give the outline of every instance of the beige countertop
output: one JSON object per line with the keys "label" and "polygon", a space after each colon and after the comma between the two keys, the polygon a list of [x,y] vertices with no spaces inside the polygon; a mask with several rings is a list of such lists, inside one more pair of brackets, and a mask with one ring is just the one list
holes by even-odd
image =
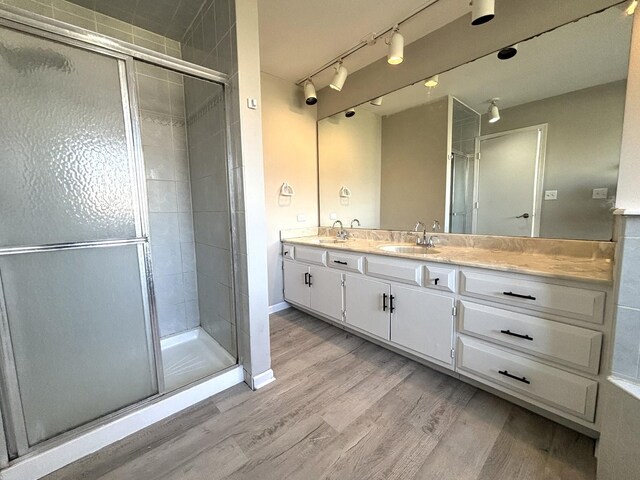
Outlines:
{"label": "beige countertop", "polygon": [[331,250],[349,251],[432,262],[484,268],[501,271],[530,274],[553,278],[604,284],[611,284],[613,275],[613,260],[606,258],[597,258],[525,252],[462,246],[438,245],[427,253],[398,253],[381,250],[380,247],[386,245],[415,245],[407,243],[351,238],[345,241],[336,241],[335,237],[305,236],[283,240],[284,243],[325,248]]}

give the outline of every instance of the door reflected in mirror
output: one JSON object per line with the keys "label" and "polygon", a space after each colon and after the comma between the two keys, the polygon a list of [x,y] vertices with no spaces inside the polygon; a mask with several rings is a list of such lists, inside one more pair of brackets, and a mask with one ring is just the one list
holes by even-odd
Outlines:
{"label": "door reflected in mirror", "polygon": [[515,56],[503,61],[494,53],[436,76],[438,81],[416,83],[356,107],[352,118],[339,114],[318,121],[320,214],[321,226],[330,226],[336,218],[347,224],[357,218],[364,229],[412,230],[418,220],[430,224],[437,219],[447,232],[455,233],[602,240],[611,240],[624,108],[632,18],[614,7],[520,43]]}

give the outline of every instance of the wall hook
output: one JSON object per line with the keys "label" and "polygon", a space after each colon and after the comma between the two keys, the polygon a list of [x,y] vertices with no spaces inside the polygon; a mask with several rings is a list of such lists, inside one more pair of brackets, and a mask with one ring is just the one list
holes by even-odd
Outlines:
{"label": "wall hook", "polygon": [[295,195],[295,192],[293,187],[286,182],[284,182],[281,187],[280,190],[280,195],[282,196],[291,197]]}

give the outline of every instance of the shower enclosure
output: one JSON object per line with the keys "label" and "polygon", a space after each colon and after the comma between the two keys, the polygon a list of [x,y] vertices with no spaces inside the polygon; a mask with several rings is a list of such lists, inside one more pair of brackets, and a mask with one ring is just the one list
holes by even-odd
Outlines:
{"label": "shower enclosure", "polygon": [[225,76],[180,62],[66,33],[61,29],[9,17],[0,20],[0,81],[3,86],[3,107],[0,111],[0,404],[0,466],[27,453],[45,447],[158,396],[213,375],[237,363],[234,299],[232,230],[229,200],[229,166]]}

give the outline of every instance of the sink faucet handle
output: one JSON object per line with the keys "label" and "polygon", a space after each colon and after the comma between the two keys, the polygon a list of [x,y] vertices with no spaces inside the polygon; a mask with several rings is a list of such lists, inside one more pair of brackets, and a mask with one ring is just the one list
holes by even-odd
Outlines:
{"label": "sink faucet handle", "polygon": [[435,233],[436,232],[440,231],[441,228],[440,223],[438,220],[434,220],[433,222],[432,229]]}

